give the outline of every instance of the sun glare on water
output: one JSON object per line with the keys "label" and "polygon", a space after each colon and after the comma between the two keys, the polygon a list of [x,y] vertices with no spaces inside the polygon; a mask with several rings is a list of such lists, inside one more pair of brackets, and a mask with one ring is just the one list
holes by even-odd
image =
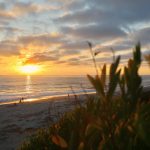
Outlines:
{"label": "sun glare on water", "polygon": [[20,67],[20,71],[25,74],[33,74],[39,71],[40,69],[41,68],[37,65],[25,65]]}

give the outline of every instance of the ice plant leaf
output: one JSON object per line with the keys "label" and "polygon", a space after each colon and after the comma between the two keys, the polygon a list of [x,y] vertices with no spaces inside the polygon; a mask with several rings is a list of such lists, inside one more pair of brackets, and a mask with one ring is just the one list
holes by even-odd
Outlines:
{"label": "ice plant leaf", "polygon": [[52,142],[61,147],[62,148],[67,148],[68,146],[66,142],[63,138],[58,135],[53,135],[52,138]]}

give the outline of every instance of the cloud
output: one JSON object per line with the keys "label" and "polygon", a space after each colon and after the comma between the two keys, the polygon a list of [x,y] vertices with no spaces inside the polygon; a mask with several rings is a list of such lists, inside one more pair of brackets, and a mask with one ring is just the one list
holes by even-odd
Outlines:
{"label": "cloud", "polygon": [[22,31],[20,29],[13,27],[4,26],[0,26],[0,31],[6,31],[11,32],[15,32]]}
{"label": "cloud", "polygon": [[20,47],[16,44],[17,43],[12,41],[6,40],[8,41],[4,41],[0,42],[0,56],[6,56],[6,57],[14,55],[19,55],[20,54],[19,49],[20,51]]}
{"label": "cloud", "polygon": [[59,48],[68,50],[77,49],[83,49],[87,48],[87,42],[85,41],[77,41],[75,42],[69,42],[65,43],[65,41]]}
{"label": "cloud", "polygon": [[11,22],[14,18],[14,17],[11,11],[8,10],[10,10],[9,6],[11,6],[6,2],[0,2],[0,24],[7,24],[8,25],[10,20]]}
{"label": "cloud", "polygon": [[66,60],[58,60],[54,63],[57,64],[65,64],[66,62]]}
{"label": "cloud", "polygon": [[[77,1],[78,5],[82,4],[82,8],[77,11],[73,9],[72,11],[70,5],[66,6],[69,11],[65,14],[53,20],[55,22],[61,24],[60,29],[65,35],[65,33],[69,35],[71,36],[69,37],[75,38],[77,37],[81,39],[82,38],[86,38],[96,40],[110,41],[113,38],[123,37],[126,38],[131,35],[129,34],[132,33],[137,32],[136,30],[132,28],[132,27],[138,23],[148,24],[146,23],[150,21],[150,16],[149,9],[150,1],[146,0],[142,1],[138,0],[136,2],[129,0],[125,1],[121,0],[101,0],[103,1],[95,0],[92,1],[88,0],[85,0],[81,1]],[[75,2],[72,2],[72,6],[73,4]],[[137,38],[133,39],[134,40]]]}
{"label": "cloud", "polygon": [[18,42],[23,44],[24,45],[28,45],[43,46],[49,46],[53,44],[58,44],[62,43],[63,39],[62,35],[58,34],[54,35],[52,34],[41,34],[39,35],[33,35],[25,36],[21,36],[18,38]]}
{"label": "cloud", "polygon": [[87,43],[86,41],[78,41],[74,42],[66,42],[62,43],[60,47],[59,46],[60,52],[62,55],[72,55],[81,54],[79,53],[83,51],[83,50],[88,48]]}
{"label": "cloud", "polygon": [[1,20],[0,22],[2,22],[2,21],[5,22],[9,21],[14,19],[14,16],[9,12],[0,10],[0,20]]}
{"label": "cloud", "polygon": [[16,34],[18,34],[22,32],[23,30],[15,27],[11,27],[4,25],[6,26],[0,26],[0,32],[4,34],[3,35],[7,38],[12,39],[10,38],[15,38],[12,36],[16,36]]}
{"label": "cloud", "polygon": [[149,8],[150,2],[149,0],[145,0],[143,1],[137,0],[136,3],[134,1],[130,0],[125,1],[121,0],[100,0],[102,1],[96,0],[91,1],[89,0],[85,0],[83,4],[83,2],[82,0],[81,4],[77,4],[82,6],[82,9],[79,11],[72,11],[54,20],[55,21],[61,22],[65,24],[71,23],[70,24],[74,23],[81,24],[100,23],[101,21],[101,23],[105,22],[105,24],[109,24],[107,23],[113,24],[118,26],[122,25],[122,26],[138,22],[145,21],[150,21],[150,17]]}
{"label": "cloud", "polygon": [[86,40],[93,39],[93,40],[108,39],[116,38],[124,36],[126,36],[126,33],[119,28],[118,28],[114,26],[106,26],[106,25],[104,26],[100,24],[94,24],[96,25],[91,25],[80,27],[75,28],[71,27],[62,27],[61,31],[65,34],[65,33],[70,35],[78,37],[82,39],[82,38]]}
{"label": "cloud", "polygon": [[150,18],[149,8],[150,2],[149,0],[145,0],[141,1],[142,0],[137,0],[136,3],[132,0],[125,0],[127,1],[121,0],[104,0],[98,1],[100,0],[94,0],[92,1],[88,0],[87,4],[88,3],[91,9],[95,10],[94,8],[102,10],[105,12],[107,12],[109,14],[108,17],[106,15],[106,19],[113,23],[114,22],[116,22],[118,24],[130,24],[135,22],[144,21],[150,20],[149,18]]}
{"label": "cloud", "polygon": [[84,9],[85,5],[86,7],[84,0],[77,0],[73,1],[70,1],[67,3],[66,4],[64,7],[66,7],[63,9],[70,11],[71,12],[76,11],[76,12],[82,9]]}
{"label": "cloud", "polygon": [[74,23],[79,24],[81,25],[89,23],[88,24],[94,23],[96,22],[96,23],[100,21],[101,19],[105,19],[106,15],[103,11],[98,9],[94,10],[93,10],[89,8],[87,9],[83,9],[79,11],[75,12],[71,12],[59,17],[53,20],[55,21],[60,23],[60,22],[64,24],[72,24]]}
{"label": "cloud", "polygon": [[27,2],[29,3],[23,2],[18,2],[14,3],[14,4],[12,8],[12,12],[16,15],[18,16],[19,14],[19,16],[22,15],[29,13],[33,13],[38,11],[38,6],[32,3]]}
{"label": "cloud", "polygon": [[75,50],[71,49],[73,50],[59,50],[62,52],[60,52],[62,56],[73,55],[75,55],[80,54],[81,50]]}
{"label": "cloud", "polygon": [[149,35],[150,31],[150,27],[145,27],[147,28],[143,28],[139,30],[134,33],[134,36],[137,41],[142,41],[140,42],[144,45],[148,45],[147,44],[149,45],[150,39],[150,33]]}
{"label": "cloud", "polygon": [[78,57],[72,57],[74,58],[70,58],[66,60],[66,63],[69,65],[73,66],[82,65],[86,65],[87,63],[87,61],[85,59],[84,61],[82,60]]}
{"label": "cloud", "polygon": [[27,15],[29,16],[27,17],[32,17],[28,15],[34,15],[34,16],[36,15],[38,16],[42,14],[43,13],[48,13],[49,11],[53,12],[51,11],[56,11],[57,9],[57,12],[59,8],[60,10],[60,6],[55,6],[52,2],[51,5],[48,5],[45,1],[45,3],[40,2],[42,3],[34,2],[21,2],[15,1],[17,2],[12,3],[12,9],[11,7],[10,12],[12,12],[13,16],[16,17],[22,17]]}
{"label": "cloud", "polygon": [[78,58],[69,58],[68,61],[75,62],[81,60]]}
{"label": "cloud", "polygon": [[[0,2],[0,32],[1,30],[0,55],[3,56],[20,55],[20,53],[23,55],[30,55],[30,57],[23,59],[24,63],[45,63],[52,62],[56,64],[64,64],[72,65],[89,64],[91,63],[90,54],[87,52],[88,48],[86,41],[90,41],[94,43],[93,50],[110,51],[111,46],[115,50],[117,55],[122,54],[123,59],[129,57],[129,49],[132,49],[135,43],[140,40],[144,48],[143,53],[149,53],[145,49],[149,50],[150,33],[150,14],[149,12],[150,0],[136,0],[136,2],[132,0],[82,0],[61,0],[31,1],[5,0],[4,2]],[[102,54],[97,57],[99,63],[105,61],[111,62],[110,55],[106,54]]]}
{"label": "cloud", "polygon": [[126,18],[129,21],[138,21],[140,18],[140,22],[142,20],[148,19],[149,21],[149,17],[150,15],[148,10],[149,10],[150,1],[149,0],[145,0],[141,1],[142,0],[136,0],[136,4],[134,0],[125,0],[127,1],[121,0],[104,0],[98,1],[100,0],[94,0],[92,1],[88,0],[89,5],[91,5],[91,8],[98,7],[99,7],[113,13],[112,16],[116,14],[117,15],[116,18],[119,19],[122,15],[122,20],[125,20],[126,22]]}
{"label": "cloud", "polygon": [[59,60],[59,56],[54,53],[56,52],[45,52],[43,53],[36,53],[30,57],[26,58],[27,59],[23,62],[24,66],[26,64],[37,64],[38,63],[39,64],[43,62],[54,62]]}

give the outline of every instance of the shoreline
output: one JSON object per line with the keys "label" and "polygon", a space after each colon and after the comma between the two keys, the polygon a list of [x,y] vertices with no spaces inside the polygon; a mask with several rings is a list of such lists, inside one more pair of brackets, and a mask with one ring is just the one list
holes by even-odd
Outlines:
{"label": "shoreline", "polygon": [[[86,92],[80,92],[82,93],[69,94],[55,95],[45,96],[38,98],[26,98],[22,97],[23,99],[21,102],[22,103],[37,102],[42,101],[46,101],[49,100],[47,101],[54,100],[70,96],[70,97],[74,97],[75,95],[78,96],[84,95],[88,94],[89,95],[97,93],[95,92],[90,92],[84,93]],[[6,102],[8,101],[4,102],[0,102],[0,106],[14,104],[19,104],[19,102],[20,104],[20,100],[13,100],[15,101],[10,101]]]}
{"label": "shoreline", "polygon": [[[46,101],[52,99],[50,100],[59,99],[59,97],[68,97],[68,95],[71,96],[78,95],[76,96],[88,94],[89,95],[97,93],[95,92],[85,92],[87,93],[83,92],[79,92],[81,93],[71,93],[67,94],[55,95],[44,96],[35,98],[30,98],[20,97],[23,98],[22,102],[25,103],[31,102]],[[0,106],[5,105],[14,104],[18,104],[20,100],[19,99],[17,100],[12,101],[0,102]],[[150,91],[150,86],[144,86],[143,89],[143,94],[146,94],[147,96],[147,91]],[[118,95],[118,93],[116,90],[116,94]]]}

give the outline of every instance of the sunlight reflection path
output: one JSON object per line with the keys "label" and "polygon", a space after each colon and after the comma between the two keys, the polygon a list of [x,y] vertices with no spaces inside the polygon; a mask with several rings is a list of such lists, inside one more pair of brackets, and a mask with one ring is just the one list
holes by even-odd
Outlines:
{"label": "sunlight reflection path", "polygon": [[26,79],[26,91],[28,94],[31,93],[32,88],[31,85],[32,84],[31,77],[29,74]]}

